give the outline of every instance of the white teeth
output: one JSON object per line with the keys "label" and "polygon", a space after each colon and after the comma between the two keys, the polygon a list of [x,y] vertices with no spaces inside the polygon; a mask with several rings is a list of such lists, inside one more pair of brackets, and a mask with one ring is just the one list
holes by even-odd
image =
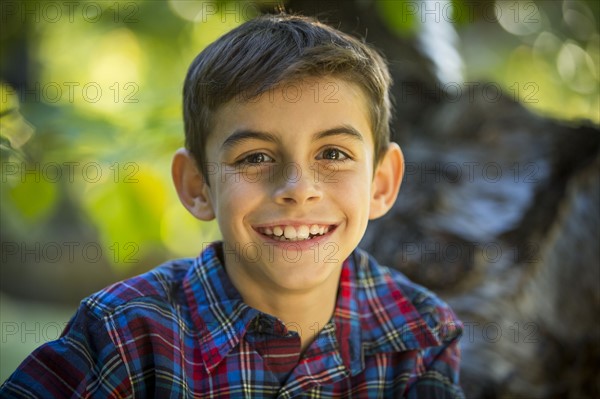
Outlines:
{"label": "white teeth", "polygon": [[309,227],[305,225],[301,225],[303,226],[299,226],[297,230],[297,238],[300,239],[305,239],[309,238]]}
{"label": "white teeth", "polygon": [[270,236],[281,241],[296,241],[310,239],[317,235],[323,235],[329,231],[329,226],[319,226],[315,224],[311,225],[301,225],[297,227],[291,226],[292,225],[283,226],[265,227],[262,231],[263,234]]}
{"label": "white teeth", "polygon": [[310,226],[310,228],[309,232],[314,235],[320,233],[320,229],[318,225],[314,224]]}
{"label": "white teeth", "polygon": [[284,234],[287,239],[293,239],[297,237],[297,233],[295,228],[292,226],[285,226],[284,233]]}

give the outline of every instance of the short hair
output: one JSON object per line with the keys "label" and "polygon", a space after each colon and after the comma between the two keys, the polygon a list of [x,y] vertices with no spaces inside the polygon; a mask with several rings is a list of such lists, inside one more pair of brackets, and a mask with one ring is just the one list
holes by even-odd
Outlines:
{"label": "short hair", "polygon": [[376,166],[389,146],[391,105],[389,92],[392,80],[384,58],[374,49],[360,40],[320,22],[314,18],[283,13],[276,15],[263,15],[246,22],[227,33],[205,48],[191,63],[184,83],[183,94],[183,108],[186,149],[191,153],[208,184],[208,176],[204,167],[206,160],[205,150],[207,139],[214,125],[212,118],[219,107],[236,98],[250,100],[281,83],[312,77],[332,77],[355,84],[361,88],[366,96],[374,144],[374,162]]}

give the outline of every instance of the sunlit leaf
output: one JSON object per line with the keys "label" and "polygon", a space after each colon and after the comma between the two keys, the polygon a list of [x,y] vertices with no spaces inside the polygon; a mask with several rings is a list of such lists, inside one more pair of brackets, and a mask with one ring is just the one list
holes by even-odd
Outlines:
{"label": "sunlit leaf", "polygon": [[[23,162],[10,162],[11,170],[10,175],[7,176],[6,165],[3,165],[3,178],[11,179],[10,183],[3,183],[3,188],[2,193],[6,192],[7,200],[10,201],[11,210],[17,213],[12,215],[23,222],[32,225],[41,223],[52,213],[57,202],[59,193],[57,183],[53,174],[48,170],[45,175],[39,163],[29,165]],[[13,168],[16,170],[13,175]]]}
{"label": "sunlit leaf", "polygon": [[376,2],[377,11],[387,27],[392,31],[402,36],[412,36],[418,32],[420,25],[419,21],[421,10],[421,5],[419,2],[403,0],[382,0]]}
{"label": "sunlit leaf", "polygon": [[122,248],[131,243],[139,249],[140,256],[154,251],[154,246],[160,243],[160,222],[165,205],[165,192],[168,188],[165,183],[153,169],[150,165],[133,162],[125,162],[121,164],[114,164],[102,169],[107,175],[108,181],[87,184],[87,190],[82,203],[90,218],[98,228],[103,245],[108,250],[115,247]]}

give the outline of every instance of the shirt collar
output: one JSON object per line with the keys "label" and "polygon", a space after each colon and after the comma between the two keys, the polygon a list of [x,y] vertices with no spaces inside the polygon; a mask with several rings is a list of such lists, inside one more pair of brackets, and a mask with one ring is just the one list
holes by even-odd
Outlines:
{"label": "shirt collar", "polygon": [[[377,353],[417,350],[440,345],[447,333],[447,328],[453,326],[451,310],[440,317],[439,313],[441,302],[423,288],[414,285],[399,273],[395,277],[388,268],[379,266],[375,260],[364,251],[357,248],[345,262],[342,270],[334,318],[336,329],[336,336],[343,362],[353,376],[364,369],[364,357]],[[416,288],[410,292],[405,292],[403,288]],[[420,312],[413,303],[420,303],[425,306],[419,306]]]}
{"label": "shirt collar", "polygon": [[[343,364],[354,375],[364,370],[364,356],[378,353],[407,351],[440,345],[446,332],[445,324],[434,314],[435,308],[426,307],[431,313],[421,314],[412,303],[420,297],[409,299],[387,268],[379,267],[373,258],[357,248],[343,264],[334,315],[335,334]],[[194,326],[199,336],[205,368],[210,373],[240,341],[249,328],[250,323],[260,312],[245,304],[236,288],[232,284],[218,256],[220,242],[209,245],[199,256],[184,280],[184,288]],[[407,280],[407,286],[414,286]],[[430,297],[422,294],[423,298]]]}
{"label": "shirt collar", "polygon": [[230,280],[217,254],[221,244],[217,242],[208,246],[200,255],[184,280],[184,288],[191,315],[191,319],[198,334],[204,365],[209,374],[240,341],[246,332],[250,323],[259,312],[244,303],[241,296]]}

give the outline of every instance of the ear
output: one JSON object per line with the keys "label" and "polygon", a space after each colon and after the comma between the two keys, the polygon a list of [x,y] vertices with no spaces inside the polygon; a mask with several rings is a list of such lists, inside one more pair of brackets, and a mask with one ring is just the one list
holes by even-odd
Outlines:
{"label": "ear", "polygon": [[215,218],[215,214],[210,196],[209,187],[198,167],[194,158],[186,149],[180,148],[175,154],[172,163],[172,176],[177,193],[181,202],[188,211],[195,217],[201,220],[208,221]]}
{"label": "ear", "polygon": [[404,158],[401,150],[397,143],[392,142],[383,158],[379,163],[375,172],[372,184],[372,191],[370,203],[370,208],[369,219],[376,219],[386,214],[393,205],[397,197],[403,176],[404,170]]}

